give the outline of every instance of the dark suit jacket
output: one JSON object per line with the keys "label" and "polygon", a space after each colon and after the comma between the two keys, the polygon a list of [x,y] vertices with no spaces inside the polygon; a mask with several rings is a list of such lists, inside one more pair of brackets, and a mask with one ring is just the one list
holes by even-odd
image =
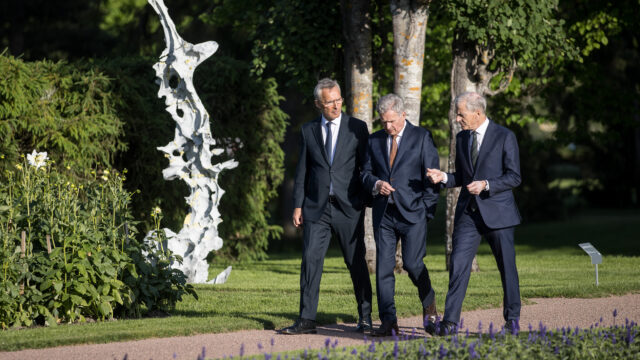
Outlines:
{"label": "dark suit jacket", "polygon": [[448,173],[447,187],[462,187],[456,208],[455,221],[456,223],[466,208],[472,196],[465,186],[476,180],[488,180],[490,191],[482,191],[479,195],[475,196],[478,208],[486,225],[490,228],[496,229],[514,226],[520,223],[521,218],[511,189],[521,184],[519,156],[519,150],[516,138],[513,132],[502,126],[490,121],[480,148],[475,168],[472,167],[470,154],[471,142],[471,132],[467,130],[459,132],[456,137],[456,173]]}
{"label": "dark suit jacket", "polygon": [[294,195],[294,208],[302,208],[304,221],[316,221],[320,219],[328,200],[330,185],[332,181],[334,193],[344,214],[350,218],[359,216],[364,206],[363,189],[360,180],[360,175],[364,163],[368,134],[368,130],[365,122],[342,113],[342,117],[334,154],[333,164],[329,165],[329,159],[325,151],[321,128],[322,124],[321,117],[303,125],[301,130],[300,153],[295,176]]}
{"label": "dark suit jacket", "polygon": [[[439,158],[430,132],[423,128],[417,127],[406,121],[405,128],[392,169],[389,168],[389,151],[387,147],[387,132],[381,130],[371,135],[369,139],[367,162],[365,164],[362,179],[366,190],[371,192],[377,180],[388,181],[395,190],[393,194],[395,203],[402,216],[410,223],[415,223],[433,218],[438,198],[438,186],[432,184],[426,177],[426,168],[439,168]],[[372,207],[372,215],[373,225],[376,230],[379,226],[387,205],[388,197],[378,194],[373,198]]]}

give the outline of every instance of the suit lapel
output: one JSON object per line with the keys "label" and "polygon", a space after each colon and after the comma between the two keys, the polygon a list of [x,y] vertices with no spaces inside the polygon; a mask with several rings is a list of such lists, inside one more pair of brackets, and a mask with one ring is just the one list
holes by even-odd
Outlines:
{"label": "suit lapel", "polygon": [[312,127],[315,139],[316,139],[318,147],[323,155],[323,156],[328,165],[329,164],[329,160],[325,151],[324,144],[322,136],[322,117],[320,117],[316,120],[317,124],[316,124]]}
{"label": "suit lapel", "polygon": [[405,127],[401,141],[398,145],[398,151],[395,158],[394,163],[394,168],[397,168],[397,164],[399,164],[404,154],[410,150],[405,150],[410,147],[414,140],[414,134],[415,126],[409,122],[405,120]]}

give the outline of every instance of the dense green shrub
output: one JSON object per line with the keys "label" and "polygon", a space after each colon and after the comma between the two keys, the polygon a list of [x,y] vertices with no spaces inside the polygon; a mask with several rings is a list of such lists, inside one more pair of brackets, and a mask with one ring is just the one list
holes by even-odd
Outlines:
{"label": "dense green shrub", "polygon": [[[168,264],[176,259],[168,252],[154,253],[150,245],[136,240],[136,227],[130,212],[130,201],[132,194],[123,189],[123,176],[115,172],[103,171],[93,172],[94,178],[79,185],[60,173],[46,161],[46,153],[41,153],[38,158],[35,153],[15,165],[13,170],[5,170],[4,180],[0,185],[0,257],[2,264],[2,282],[0,286],[0,328],[38,324],[54,325],[59,322],[85,321],[86,317],[99,320],[111,318],[115,315],[140,315],[143,308],[150,310],[168,310],[187,293],[196,296],[193,287],[187,284],[183,273],[168,268]],[[151,253],[153,261],[141,254]]]}
{"label": "dense green shrub", "polygon": [[51,159],[69,166],[62,171],[85,178],[91,170],[99,166],[110,168],[115,152],[127,150],[123,134],[124,122],[116,112],[113,95],[109,90],[110,82],[107,76],[92,69],[82,70],[63,61],[55,62],[48,61],[26,62],[0,53],[0,153],[4,157],[0,162],[0,170],[13,166],[19,159],[19,155],[29,152],[35,148],[48,152]]}

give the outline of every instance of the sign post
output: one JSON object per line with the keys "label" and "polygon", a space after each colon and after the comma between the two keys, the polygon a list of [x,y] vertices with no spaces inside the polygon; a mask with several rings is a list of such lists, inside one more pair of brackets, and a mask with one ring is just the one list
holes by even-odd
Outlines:
{"label": "sign post", "polygon": [[592,244],[587,242],[588,243],[580,243],[579,246],[589,255],[591,259],[591,263],[595,265],[596,286],[600,285],[599,284],[598,277],[598,264],[602,264],[602,256],[600,252],[598,252]]}

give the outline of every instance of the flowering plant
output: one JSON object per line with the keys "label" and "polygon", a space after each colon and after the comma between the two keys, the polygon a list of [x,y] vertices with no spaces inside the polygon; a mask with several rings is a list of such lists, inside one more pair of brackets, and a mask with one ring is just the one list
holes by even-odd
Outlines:
{"label": "flowering plant", "polygon": [[48,152],[38,152],[34,149],[32,153],[27,155],[27,159],[29,164],[33,166],[37,169],[46,165],[46,162],[48,158],[47,153]]}

